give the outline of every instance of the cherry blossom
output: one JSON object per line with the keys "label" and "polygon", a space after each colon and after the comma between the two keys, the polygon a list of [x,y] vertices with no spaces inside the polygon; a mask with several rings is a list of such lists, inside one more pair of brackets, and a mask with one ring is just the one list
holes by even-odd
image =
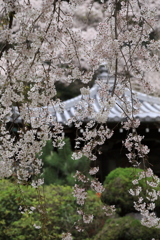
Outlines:
{"label": "cherry blossom", "polygon": [[[100,151],[100,147],[105,143],[106,139],[110,139],[114,133],[114,129],[109,129],[107,125],[108,117],[114,105],[120,109],[125,120],[121,123],[123,128],[129,132],[122,143],[128,151],[127,156],[128,160],[134,167],[138,167],[142,162],[144,169],[133,182],[134,187],[129,192],[134,196],[138,196],[138,201],[134,203],[135,209],[143,215],[142,224],[149,227],[159,227],[159,221],[154,212],[155,206],[154,202],[160,195],[155,189],[159,185],[159,180],[153,173],[152,169],[147,169],[145,163],[150,149],[142,143],[144,136],[139,135],[137,129],[141,123],[135,116],[139,110],[140,104],[134,91],[138,82],[138,88],[148,93],[152,93],[153,89],[150,79],[151,72],[156,72],[160,70],[159,54],[159,40],[150,39],[151,34],[157,26],[155,9],[147,6],[148,3],[152,4],[150,0],[145,1],[139,0],[121,1],[117,7],[117,0],[101,1],[101,4],[88,0],[53,1],[47,0],[38,1],[12,0],[1,0],[0,5],[1,12],[0,21],[1,34],[0,39],[1,44],[0,49],[0,96],[1,100],[0,117],[0,148],[1,152],[0,169],[0,179],[9,177],[14,173],[18,184],[26,182],[34,175],[35,179],[31,181],[31,186],[37,189],[45,182],[41,178],[43,163],[40,157],[47,140],[52,140],[54,147],[63,148],[64,144],[64,127],[59,120],[58,114],[65,112],[66,106],[57,96],[56,82],[61,81],[68,86],[77,79],[83,84],[80,89],[81,97],[77,100],[73,117],[67,121],[66,125],[73,125],[77,131],[75,142],[75,150],[72,155],[72,159],[78,161],[82,156],[86,156],[89,161],[97,161]],[[73,187],[73,195],[81,208],[85,203],[88,187],[98,193],[102,193],[105,189],[95,176],[91,181],[82,173],[77,172],[74,180],[79,182]],[[94,109],[95,100],[91,93],[91,89],[88,85],[99,68],[106,61],[108,77],[95,80],[98,91],[98,103],[100,107],[99,112]],[[148,189],[144,200],[140,195],[142,190],[138,181],[145,178]],[[92,214],[88,215],[83,212],[83,219],[86,224],[95,219]],[[104,206],[104,212],[109,216],[114,210],[114,206]],[[71,233],[62,233],[62,240],[72,239]],[[100,168],[95,167],[89,170],[90,175],[95,175]],[[20,126],[16,133],[13,130],[13,125],[18,121],[20,122]],[[10,127],[6,127],[12,118]],[[13,119],[13,111],[17,111]],[[151,202],[146,204],[146,199]],[[76,230],[80,231],[78,225]],[[40,228],[35,224],[35,228]]]}

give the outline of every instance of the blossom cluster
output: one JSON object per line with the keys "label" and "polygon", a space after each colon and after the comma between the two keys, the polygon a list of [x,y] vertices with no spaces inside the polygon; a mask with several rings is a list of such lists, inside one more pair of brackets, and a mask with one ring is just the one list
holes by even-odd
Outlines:
{"label": "blossom cluster", "polygon": [[[135,188],[129,190],[129,193],[133,196],[138,196],[138,199],[135,203],[134,201],[134,206],[137,211],[139,211],[142,217],[141,221],[142,225],[149,227],[154,227],[159,228],[160,226],[160,218],[157,217],[154,211],[155,211],[155,202],[158,198],[160,195],[160,191],[158,191],[155,189],[158,185],[159,187],[160,179],[153,173],[152,169],[148,168],[149,169],[143,170],[138,174],[138,175],[136,179],[131,182],[137,187],[133,187]],[[138,186],[140,180],[141,180],[144,179],[146,184],[145,189],[141,189],[143,188],[140,186]],[[145,190],[145,197],[144,199],[141,195],[142,190],[144,192]]]}
{"label": "blossom cluster", "polygon": [[71,233],[63,233],[62,236],[62,240],[72,240],[73,239],[71,235]]}
{"label": "blossom cluster", "polygon": [[125,141],[123,141],[124,146],[126,147],[129,152],[130,153],[126,154],[127,157],[130,163],[134,164],[132,165],[138,167],[140,164],[140,159],[145,159],[150,150],[149,150],[148,146],[142,144],[141,141],[143,140],[144,136],[142,136],[138,135],[135,131],[135,133],[129,133],[129,134]]}
{"label": "blossom cluster", "polygon": [[75,185],[73,189],[73,196],[76,197],[77,203],[77,204],[82,205],[85,203],[85,199],[87,198],[87,193],[84,188],[77,187],[79,186],[76,184]]}
{"label": "blossom cluster", "polygon": [[103,209],[106,216],[112,216],[116,210],[114,205],[110,205],[112,206],[103,206],[103,208],[101,209]]}

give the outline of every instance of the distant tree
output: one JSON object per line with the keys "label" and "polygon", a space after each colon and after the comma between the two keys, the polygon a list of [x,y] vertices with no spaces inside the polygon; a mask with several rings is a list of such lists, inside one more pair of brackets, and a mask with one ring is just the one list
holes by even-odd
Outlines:
{"label": "distant tree", "polygon": [[70,141],[69,139],[65,139],[65,144],[63,148],[56,151],[53,147],[52,142],[51,140],[47,141],[46,145],[43,149],[43,153],[42,153],[41,157],[43,161],[43,170],[44,184],[54,184],[67,185],[74,186],[75,183],[74,176],[78,170],[79,171],[85,173],[89,178],[90,176],[88,172],[89,170],[89,162],[87,158],[83,156],[81,159],[73,161],[72,157],[72,153]]}

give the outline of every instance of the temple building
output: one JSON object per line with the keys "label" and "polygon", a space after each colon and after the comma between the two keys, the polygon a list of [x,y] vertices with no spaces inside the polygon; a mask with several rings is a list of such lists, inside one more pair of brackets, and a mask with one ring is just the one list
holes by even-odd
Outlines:
{"label": "temple building", "polygon": [[[137,97],[141,104],[139,113],[135,117],[139,119],[141,123],[137,131],[141,136],[145,136],[142,143],[148,146],[150,150],[148,157],[148,162],[152,165],[148,165],[148,167],[151,167],[156,175],[160,176],[160,98],[151,96],[140,92],[135,92]],[[98,177],[102,183],[105,177],[109,172],[118,167],[127,167],[131,166],[126,156],[127,150],[122,145],[122,140],[125,140],[128,131],[123,129],[121,124],[122,118],[122,111],[120,107],[116,104],[110,111],[108,119],[107,124],[110,129],[114,129],[114,133],[111,139],[107,140],[105,144],[101,148],[102,154],[98,156],[98,163],[97,163],[100,167],[100,169]],[[64,126],[66,137],[69,137],[71,139],[71,143],[74,143],[75,135],[75,128],[71,125],[69,126],[65,124],[69,119],[75,115],[76,109],[76,104],[81,100],[82,96],[80,95],[64,102],[65,106],[65,110],[61,113],[50,107],[50,111],[52,115],[56,117],[57,121],[63,124]],[[94,84],[90,91],[90,97],[95,100],[93,105],[95,112],[99,112],[101,108],[99,102],[98,89],[99,85]],[[109,83],[113,85],[114,77],[110,76],[104,64],[100,68],[100,75],[97,77],[103,81],[107,81],[109,78]],[[23,122],[16,107],[14,107],[12,115],[9,122],[12,123],[14,122],[14,127],[15,127]],[[127,89],[124,95],[129,96],[130,93]]]}

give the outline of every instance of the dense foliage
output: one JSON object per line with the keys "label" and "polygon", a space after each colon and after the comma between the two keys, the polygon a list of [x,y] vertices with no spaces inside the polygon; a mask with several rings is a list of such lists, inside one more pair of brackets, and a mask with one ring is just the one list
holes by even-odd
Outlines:
{"label": "dense foliage", "polygon": [[[131,212],[135,212],[135,210],[133,202],[138,200],[138,196],[132,196],[129,192],[129,190],[134,188],[132,181],[136,178],[138,173],[142,172],[142,169],[134,168],[116,168],[116,169],[109,173],[104,182],[105,190],[102,194],[101,197],[102,202],[106,204],[110,205],[114,204],[117,209],[117,211],[122,217],[126,214]],[[142,192],[141,190],[140,196],[144,198],[145,200],[146,194],[146,180],[150,180],[151,182],[151,178],[146,178],[148,179],[143,179],[139,182],[139,186],[142,187]],[[156,200],[156,211],[160,212],[159,211],[160,205],[160,200]],[[160,187],[156,189],[160,191]],[[151,186],[150,188],[147,189],[151,189]]]}
{"label": "dense foliage", "polygon": [[[56,240],[60,239],[63,232],[71,231],[75,239],[83,240],[93,236],[103,227],[106,218],[101,208],[102,206],[100,199],[96,194],[92,192],[88,192],[88,197],[87,204],[84,210],[87,213],[94,214],[94,219],[93,223],[85,225],[85,230],[80,236],[76,230],[74,224],[79,218],[80,224],[84,225],[82,221],[81,216],[77,216],[76,211],[78,207],[76,203],[75,199],[72,194],[72,188],[68,186],[56,186],[52,185],[44,187],[45,198],[43,193],[43,189],[41,189],[41,192],[28,186],[16,186],[14,182],[11,182],[7,180],[1,180],[0,183],[0,214],[1,218],[0,223],[0,239],[7,240],[33,240],[50,239],[49,235]],[[41,226],[41,222],[46,221],[46,228],[44,229],[38,228]],[[44,209],[44,205],[47,212],[47,214],[43,214],[42,209]],[[33,209],[34,206],[37,209]]]}
{"label": "dense foliage", "polygon": [[61,149],[56,149],[54,148],[51,140],[46,143],[45,147],[43,147],[43,152],[41,156],[40,157],[43,161],[43,171],[44,183],[48,185],[49,184],[58,184],[62,185],[64,184],[72,186],[75,184],[74,176],[76,172],[77,171],[81,171],[85,173],[89,176],[88,172],[89,168],[89,163],[88,159],[84,156],[80,159],[77,161],[78,160],[73,160],[72,157],[73,151],[72,153],[70,141],[69,139],[65,139],[65,144],[63,148]]}
{"label": "dense foliage", "polygon": [[140,221],[128,216],[125,217],[112,219],[107,220],[105,225],[101,231],[97,234],[93,240],[151,240],[154,235],[155,238],[153,239],[157,240],[159,239],[160,231],[160,229],[153,229],[155,228],[150,229],[146,227],[141,225]]}

